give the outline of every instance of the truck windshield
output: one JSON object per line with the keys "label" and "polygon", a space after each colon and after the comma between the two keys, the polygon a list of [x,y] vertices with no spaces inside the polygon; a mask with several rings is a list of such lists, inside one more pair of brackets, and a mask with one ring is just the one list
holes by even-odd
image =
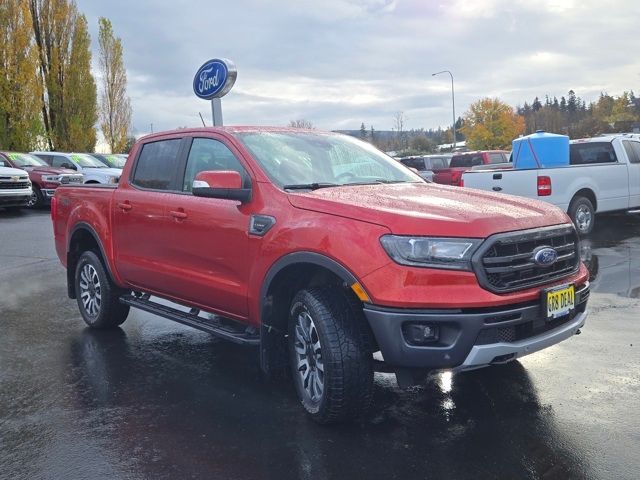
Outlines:
{"label": "truck windshield", "polygon": [[110,167],[115,168],[124,168],[126,158],[123,158],[115,154],[105,154],[100,157],[97,157],[99,160],[105,163]]}
{"label": "truck windshield", "polygon": [[419,182],[423,184],[423,180],[398,162],[380,152],[371,145],[343,135],[322,133],[290,132],[253,132],[238,134],[238,137],[259,163],[272,181],[281,187],[299,187],[316,185],[335,186],[362,184]]}
{"label": "truck windshield", "polygon": [[15,167],[19,168],[23,167],[48,166],[46,162],[33,155],[22,153],[8,153],[7,155],[10,160]]}
{"label": "truck windshield", "polygon": [[70,157],[75,163],[81,167],[86,168],[109,168],[104,163],[87,154],[71,154]]}

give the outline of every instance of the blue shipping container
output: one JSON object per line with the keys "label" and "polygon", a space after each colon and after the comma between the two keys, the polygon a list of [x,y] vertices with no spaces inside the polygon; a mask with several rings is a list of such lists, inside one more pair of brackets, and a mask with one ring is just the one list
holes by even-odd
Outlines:
{"label": "blue shipping container", "polygon": [[512,154],[513,168],[518,169],[549,168],[564,166],[569,166],[569,137],[564,135],[560,135],[537,131],[536,133],[513,140],[512,145]]}

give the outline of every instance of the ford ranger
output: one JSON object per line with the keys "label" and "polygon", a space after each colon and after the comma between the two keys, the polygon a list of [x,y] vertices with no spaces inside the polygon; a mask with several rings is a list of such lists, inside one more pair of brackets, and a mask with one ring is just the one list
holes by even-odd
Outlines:
{"label": "ford ranger", "polygon": [[76,298],[82,318],[90,327],[103,328],[122,325],[132,306],[238,343],[259,347],[262,370],[270,374],[289,371],[303,407],[314,420],[323,423],[344,421],[364,414],[372,400],[374,370],[394,372],[401,386],[418,381],[426,370],[463,371],[507,362],[550,346],[579,333],[587,316],[588,271],[580,261],[577,231],[563,211],[543,202],[428,183],[404,166],[364,142],[334,133],[260,127],[220,127],[181,130],[144,136],[133,147],[117,185],[62,186],[56,190],[51,210],[57,254],[67,269],[68,295]]}

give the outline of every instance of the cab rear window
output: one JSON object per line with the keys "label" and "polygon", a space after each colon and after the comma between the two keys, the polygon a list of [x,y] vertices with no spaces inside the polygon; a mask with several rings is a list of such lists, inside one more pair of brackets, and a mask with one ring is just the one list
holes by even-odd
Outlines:
{"label": "cab rear window", "polygon": [[583,143],[575,143],[570,145],[570,165],[581,165],[603,163],[614,163],[618,161],[615,151],[611,142],[587,142]]}
{"label": "cab rear window", "polygon": [[483,159],[482,155],[460,155],[458,156],[453,156],[449,165],[451,168],[460,167],[472,167],[478,165],[483,165]]}

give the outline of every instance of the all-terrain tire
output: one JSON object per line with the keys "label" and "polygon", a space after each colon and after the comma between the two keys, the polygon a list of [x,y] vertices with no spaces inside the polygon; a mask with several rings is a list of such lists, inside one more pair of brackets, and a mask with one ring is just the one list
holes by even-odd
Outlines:
{"label": "all-terrain tire", "polygon": [[[370,333],[361,309],[357,309],[347,298],[342,290],[336,287],[312,287],[298,292],[292,300],[289,312],[289,348],[291,369],[296,390],[303,406],[313,420],[322,424],[336,423],[355,420],[364,416],[370,407],[373,395],[373,368]],[[306,343],[300,326],[310,320]],[[318,389],[311,386],[318,379],[322,382],[322,391],[318,395]]]}
{"label": "all-terrain tire", "polygon": [[98,255],[92,251],[86,251],[79,257],[75,272],[75,283],[76,297],[80,312],[86,324],[93,328],[112,328],[121,325],[126,319],[129,312],[129,306],[119,303],[119,296],[125,292],[114,284]]}

